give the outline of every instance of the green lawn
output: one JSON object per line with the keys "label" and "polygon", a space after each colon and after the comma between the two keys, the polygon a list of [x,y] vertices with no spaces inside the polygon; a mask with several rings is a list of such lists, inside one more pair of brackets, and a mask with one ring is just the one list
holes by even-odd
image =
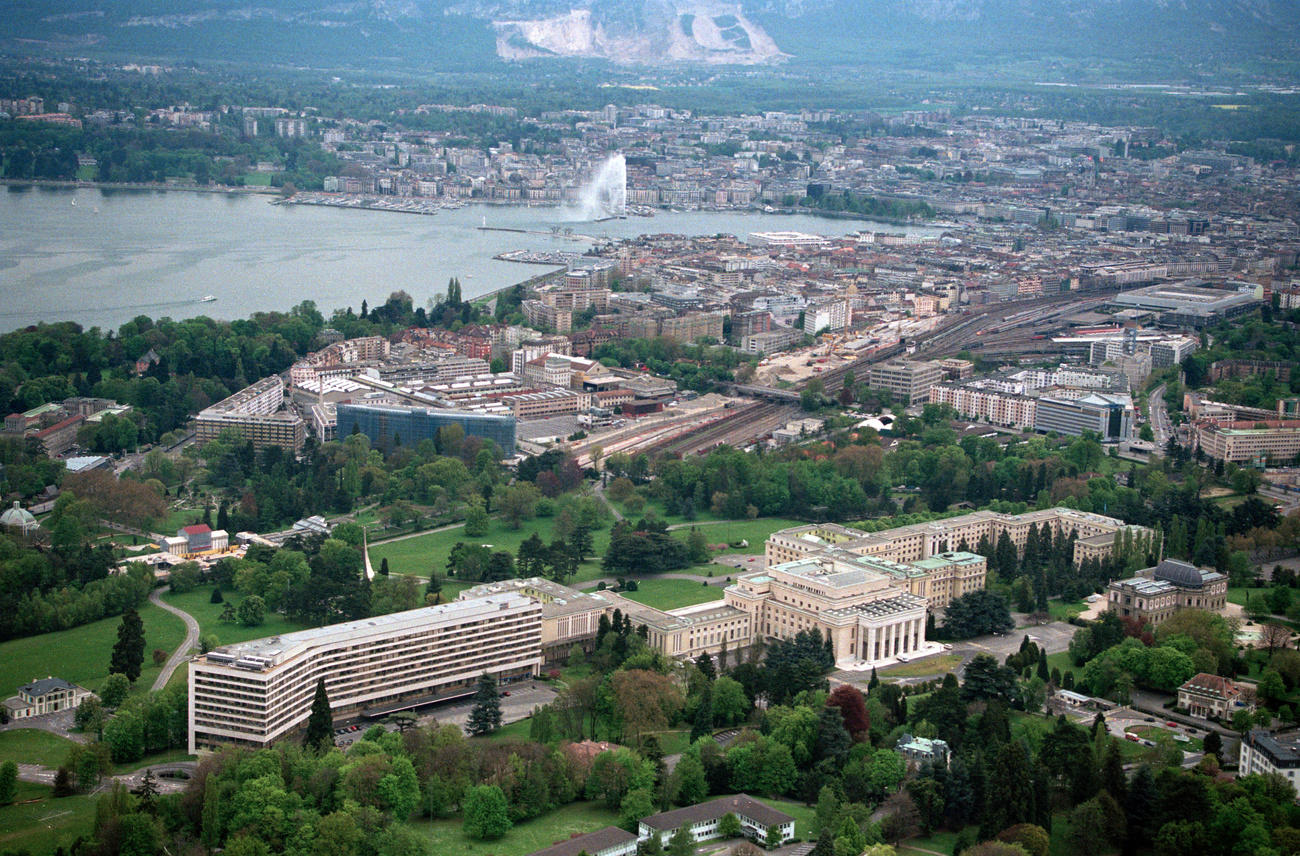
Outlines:
{"label": "green lawn", "polygon": [[795,818],[795,836],[803,840],[815,840],[812,833],[815,814],[815,807],[806,805],[802,803],[768,798],[757,798],[768,806]]}
{"label": "green lawn", "polygon": [[891,678],[920,677],[945,674],[954,670],[961,663],[961,656],[957,654],[944,654],[924,658],[913,662],[886,667],[879,670],[879,676],[883,681]]}
{"label": "green lawn", "polygon": [[[919,856],[931,856],[921,852],[925,850],[943,853],[952,853],[959,833],[945,830],[939,830],[926,837],[921,837],[910,839],[902,843],[898,848],[899,854],[919,854]],[[972,826],[971,830],[977,830],[977,827]]]}
{"label": "green lawn", "polygon": [[170,510],[164,518],[156,523],[153,529],[162,534],[171,535],[183,527],[202,521],[203,508],[183,508]]}
{"label": "green lawn", "polygon": [[636,591],[622,593],[625,598],[663,610],[673,609],[713,601],[720,601],[723,597],[723,588],[719,586],[708,586],[689,580],[652,578],[638,581],[638,587]]}
{"label": "green lawn", "polygon": [[606,809],[602,803],[581,802],[569,805],[514,827],[503,838],[496,841],[479,841],[468,838],[463,832],[461,818],[410,823],[412,828],[428,838],[437,856],[524,856],[579,834],[585,834],[617,823],[617,812]]}
{"label": "green lawn", "polygon": [[[305,625],[289,621],[279,614],[268,611],[264,623],[254,627],[246,627],[237,623],[225,623],[218,620],[225,604],[210,604],[212,586],[204,585],[192,591],[182,594],[169,593],[163,597],[166,602],[189,613],[199,622],[201,635],[211,634],[216,636],[222,646],[304,629]],[[244,597],[232,589],[225,589],[222,598],[237,605]]]}
{"label": "green lawn", "polygon": [[1062,675],[1068,672],[1074,673],[1076,680],[1079,678],[1082,672],[1082,668],[1075,667],[1068,651],[1064,651],[1048,655],[1047,659],[1049,671],[1053,668],[1059,669]]}
{"label": "green lawn", "polygon": [[1011,711],[1009,715],[1012,739],[1022,739],[1036,751],[1041,747],[1043,737],[1054,728],[1054,720],[1046,716],[1030,714],[1018,711]]}
{"label": "green lawn", "polygon": [[1079,615],[1087,609],[1088,604],[1081,600],[1067,602],[1052,598],[1049,602],[1049,614],[1054,621],[1066,621]]}
{"label": "green lawn", "polygon": [[516,722],[506,725],[490,735],[485,739],[496,740],[528,740],[530,731],[530,718],[526,718]]}
{"label": "green lawn", "polygon": [[56,768],[64,762],[70,749],[75,745],[71,740],[42,730],[22,728],[0,731],[0,762],[13,761],[17,763],[36,764],[52,768]]}
{"label": "green lawn", "polygon": [[[742,541],[748,541],[748,547],[729,547],[717,553],[722,554],[763,554],[765,541],[773,532],[805,524],[803,522],[784,518],[761,518],[753,520],[730,521],[699,526],[700,531],[706,536],[710,544],[730,544]],[[683,530],[675,530],[675,534],[683,538],[689,529]]]}
{"label": "green lawn", "polygon": [[[36,678],[56,676],[96,691],[107,676],[110,655],[121,617],[114,617],[67,630],[8,641],[0,644],[0,695],[12,695],[18,687]],[[181,619],[147,602],[138,610],[145,627],[146,653],[141,675],[134,687],[136,692],[147,691],[160,670],[153,662],[151,653],[157,647],[170,653],[184,641],[185,629]]]}
{"label": "green lawn", "polygon": [[256,186],[267,187],[271,186],[272,175],[269,173],[262,173],[248,173],[243,176],[245,186]]}
{"label": "green lawn", "polygon": [[0,807],[0,851],[28,851],[36,856],[52,853],[56,847],[67,847],[78,837],[91,835],[95,815],[94,798],[83,796],[72,796],[55,800],[50,795],[52,789],[46,786],[18,782],[15,804]]}
{"label": "green lawn", "polygon": [[[371,562],[378,569],[382,559],[388,558],[390,573],[408,574],[427,579],[432,569],[436,569],[441,576],[445,576],[448,557],[455,544],[462,541],[490,545],[494,551],[504,550],[516,554],[521,544],[535,532],[548,543],[553,539],[554,518],[537,518],[524,522],[519,529],[512,529],[504,522],[493,518],[487,535],[474,538],[466,536],[462,527],[431,533],[370,547]],[[609,529],[603,529],[592,532],[594,556],[581,566],[576,581],[596,579],[604,575],[599,563],[599,558],[609,546]]]}

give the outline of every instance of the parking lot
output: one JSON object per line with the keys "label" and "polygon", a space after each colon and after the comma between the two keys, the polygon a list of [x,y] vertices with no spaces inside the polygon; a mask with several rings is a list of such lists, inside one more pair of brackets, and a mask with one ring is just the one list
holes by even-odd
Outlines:
{"label": "parking lot", "polygon": [[[556,693],[549,685],[540,681],[516,683],[502,687],[501,708],[503,725],[527,718],[536,706],[542,706],[554,700]],[[459,701],[444,703],[417,710],[418,724],[422,726],[436,722],[441,725],[452,724],[464,727],[474,706],[471,698]],[[381,719],[356,721],[335,727],[335,743],[341,747],[347,747],[357,740],[373,725],[378,724],[391,731],[397,728]]]}

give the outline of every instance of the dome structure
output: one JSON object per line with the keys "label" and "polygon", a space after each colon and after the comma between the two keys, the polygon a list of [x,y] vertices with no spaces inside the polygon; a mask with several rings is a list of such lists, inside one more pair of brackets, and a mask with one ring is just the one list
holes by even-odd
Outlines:
{"label": "dome structure", "polygon": [[1181,587],[1200,589],[1203,585],[1203,579],[1201,571],[1193,565],[1177,560],[1165,559],[1158,564],[1153,575],[1154,579],[1168,582]]}
{"label": "dome structure", "polygon": [[39,528],[39,524],[31,513],[21,507],[19,501],[15,500],[12,507],[0,514],[0,525],[7,529],[16,530],[25,535],[30,533]]}

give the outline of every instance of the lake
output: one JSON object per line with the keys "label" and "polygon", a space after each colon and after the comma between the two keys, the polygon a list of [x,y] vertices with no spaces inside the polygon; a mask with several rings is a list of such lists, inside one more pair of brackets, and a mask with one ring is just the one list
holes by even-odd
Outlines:
{"label": "lake", "polygon": [[[724,212],[669,212],[598,223],[568,221],[565,209],[472,205],[430,216],[295,205],[273,205],[268,196],[169,191],[9,186],[0,189],[0,332],[44,321],[72,320],[88,327],[114,328],[136,316],[183,318],[204,315],[224,319],[243,318],[258,310],[283,310],[310,298],[327,317],[336,308],[381,304],[393,290],[406,290],[419,305],[446,289],[448,278],[459,277],[465,297],[477,296],[545,272],[545,267],[497,261],[492,256],[513,249],[582,251],[590,244],[551,233],[553,226],[596,238],[621,238],[654,233],[747,235],[754,231],[791,230],[838,236],[861,230],[931,232],[936,230],[812,216]],[[539,231],[526,233],[480,230],[483,225]]]}

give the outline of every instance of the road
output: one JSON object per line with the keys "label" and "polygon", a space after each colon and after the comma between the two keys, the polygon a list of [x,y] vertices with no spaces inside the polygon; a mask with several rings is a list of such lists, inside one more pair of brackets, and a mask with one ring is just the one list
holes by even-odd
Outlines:
{"label": "road", "polygon": [[1152,390],[1148,398],[1151,423],[1155,437],[1156,452],[1163,455],[1170,437],[1174,435],[1173,426],[1169,419],[1164,398],[1166,385],[1162,384]]}
{"label": "road", "polygon": [[190,651],[198,646],[200,629],[196,620],[189,614],[167,603],[160,598],[162,594],[169,591],[169,587],[162,587],[151,592],[149,596],[150,602],[181,618],[186,626],[186,638],[172,654],[162,668],[151,689],[156,692],[163,689],[174,672],[182,663],[188,660]]}
{"label": "road", "polygon": [[[142,767],[134,771],[116,776],[105,777],[92,793],[102,792],[116,782],[124,785],[129,789],[134,789],[139,787],[147,771],[152,771],[157,789],[161,793],[176,793],[184,789],[197,766],[197,762],[181,761]],[[29,764],[18,764],[18,780],[53,787],[57,771],[44,766]]]}

